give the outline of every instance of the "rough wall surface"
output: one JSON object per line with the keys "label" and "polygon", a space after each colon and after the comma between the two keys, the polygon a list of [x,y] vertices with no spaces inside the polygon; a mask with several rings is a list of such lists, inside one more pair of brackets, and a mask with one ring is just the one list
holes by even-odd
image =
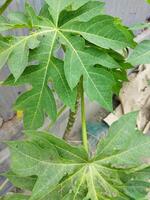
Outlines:
{"label": "rough wall surface", "polygon": [[150,17],[150,5],[149,5],[144,1],[146,0],[104,0],[106,3],[106,12],[111,15],[116,16],[121,18],[125,24],[129,26],[136,23],[143,22],[144,22],[147,17]]}

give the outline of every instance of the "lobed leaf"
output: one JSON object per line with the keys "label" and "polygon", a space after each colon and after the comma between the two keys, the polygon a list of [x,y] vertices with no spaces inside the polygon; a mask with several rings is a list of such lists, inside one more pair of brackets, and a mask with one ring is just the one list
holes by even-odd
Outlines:
{"label": "lobed leaf", "polygon": [[127,60],[127,62],[129,62],[133,65],[145,64],[149,64],[150,62],[150,41],[148,40],[146,40],[144,41],[137,45],[137,46],[131,54]]}
{"label": "lobed leaf", "polygon": [[88,199],[94,200],[109,199],[116,200],[147,199],[148,190],[150,187],[149,179],[150,177],[149,173],[150,167],[149,157],[150,153],[150,136],[142,134],[135,130],[137,113],[131,113],[124,116],[118,121],[113,124],[109,131],[108,136],[101,141],[100,142],[97,148],[97,152],[93,158],[89,158],[85,150],[81,147],[74,147],[68,144],[64,141],[52,135],[40,132],[32,131],[27,132],[28,139],[24,141],[10,142],[8,143],[11,150],[12,158],[12,164],[11,168],[16,175],[25,177],[38,176],[37,180],[32,191],[31,200],[69,199],[79,200]]}
{"label": "lobed leaf", "polygon": [[[11,20],[9,16],[5,23],[6,27],[16,28],[23,27],[29,29],[29,35],[21,37],[13,37],[6,39],[2,36],[0,39],[0,69],[7,63],[11,72],[15,79],[11,77],[3,83],[7,85],[21,85],[25,84],[29,85],[27,92],[20,96],[16,103],[15,108],[23,111],[24,115],[24,123],[26,129],[36,129],[42,127],[46,114],[55,122],[57,114],[56,107],[56,103],[54,97],[57,94],[62,102],[74,111],[76,99],[76,88],[82,76],[83,76],[85,94],[93,101],[98,101],[104,107],[112,112],[112,96],[113,92],[118,93],[125,75],[125,70],[132,65],[125,63],[124,57],[117,52],[121,52],[124,47],[134,47],[133,35],[126,26],[125,28],[118,19],[105,15],[101,15],[104,4],[100,1],[94,0],[90,1],[88,0],[80,1],[82,0],[70,1],[66,0],[60,1],[47,0],[38,16],[30,4],[26,4],[24,13],[14,13],[10,14]],[[56,56],[56,45],[63,49],[64,58]],[[118,69],[120,73],[118,76]]]}

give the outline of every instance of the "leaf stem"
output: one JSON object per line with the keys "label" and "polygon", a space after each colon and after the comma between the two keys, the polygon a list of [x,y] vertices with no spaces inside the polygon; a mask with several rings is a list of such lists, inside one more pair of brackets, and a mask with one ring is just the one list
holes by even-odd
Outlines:
{"label": "leaf stem", "polygon": [[84,147],[87,152],[88,152],[88,141],[87,136],[86,121],[85,106],[84,92],[83,85],[83,81],[82,79],[81,90],[81,112],[82,126],[82,138]]}
{"label": "leaf stem", "polygon": [[0,8],[0,15],[2,15],[7,8],[11,3],[13,0],[6,0],[6,1]]}

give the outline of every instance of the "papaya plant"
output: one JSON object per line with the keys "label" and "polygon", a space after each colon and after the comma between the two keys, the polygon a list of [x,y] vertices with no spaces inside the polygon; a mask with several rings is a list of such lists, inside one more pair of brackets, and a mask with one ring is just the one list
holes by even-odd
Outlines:
{"label": "papaya plant", "polygon": [[[148,199],[150,172],[150,139],[148,135],[143,135],[136,127],[137,112],[131,113],[124,116],[110,127],[108,134],[98,142],[95,153],[89,149],[86,125],[85,95],[92,101],[96,101],[103,107],[109,111],[113,111],[112,100],[112,94],[118,94],[123,82],[127,80],[126,70],[132,66],[126,59],[126,48],[135,48],[134,35],[127,27],[123,25],[120,19],[105,15],[103,11],[104,3],[98,0],[46,0],[38,16],[30,4],[25,4],[25,12],[17,12],[9,13],[7,17],[0,16],[0,68],[7,64],[10,71],[10,75],[1,85],[15,86],[26,85],[27,90],[17,99],[14,108],[19,111],[23,112],[23,116],[25,137],[23,141],[15,141],[7,142],[11,152],[11,170],[4,175],[17,187],[28,192],[20,194],[9,194],[3,199],[10,200],[50,200],[54,199],[73,200],[141,200]],[[54,123],[66,106],[71,112],[76,113],[77,106],[77,101],[81,101],[81,113],[82,135],[83,146],[72,146],[66,141],[57,137],[53,134],[37,131],[43,124],[46,117],[49,117]],[[25,28],[29,34],[23,36],[5,35],[5,31]],[[57,105],[59,101],[64,107],[59,111]],[[131,58],[128,59],[132,63]]]}

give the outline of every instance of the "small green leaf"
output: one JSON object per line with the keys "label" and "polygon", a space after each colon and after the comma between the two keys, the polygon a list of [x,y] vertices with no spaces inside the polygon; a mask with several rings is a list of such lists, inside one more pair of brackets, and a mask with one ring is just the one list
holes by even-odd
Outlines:
{"label": "small green leaf", "polygon": [[18,176],[12,172],[11,171],[3,175],[6,177],[10,180],[11,183],[18,188],[20,188],[26,190],[32,191],[32,190],[34,186],[36,181],[37,181],[37,177],[36,176],[30,177],[22,177]]}
{"label": "small green leaf", "polygon": [[[20,43],[11,54],[8,60],[8,65],[11,72],[14,76],[16,80],[18,79],[25,69],[28,64],[28,60],[29,50],[26,44],[26,40],[23,41],[25,42]],[[11,47],[10,48],[11,50]]]}
{"label": "small green leaf", "polygon": [[147,41],[144,41],[137,45],[137,46],[133,51],[127,60],[127,62],[131,63],[133,65],[145,64],[149,64],[150,62],[150,42],[149,40],[145,40]]}

